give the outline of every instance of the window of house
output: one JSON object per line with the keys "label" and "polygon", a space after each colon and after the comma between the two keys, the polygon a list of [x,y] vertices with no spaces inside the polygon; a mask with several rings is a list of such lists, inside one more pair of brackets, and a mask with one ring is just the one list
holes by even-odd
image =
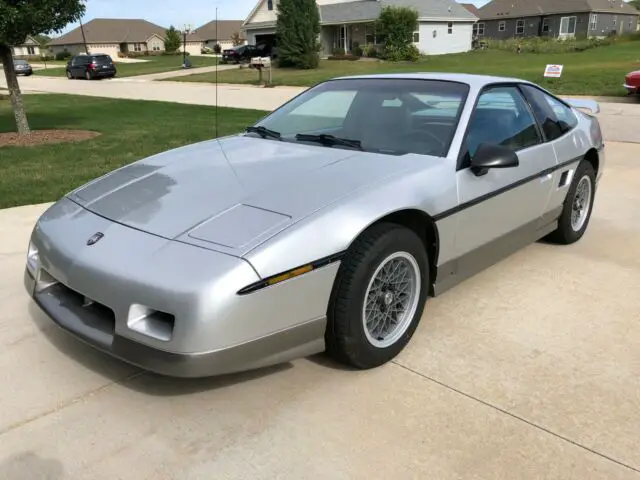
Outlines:
{"label": "window of house", "polygon": [[35,55],[35,48],[32,46],[28,46],[27,49],[28,55]]}
{"label": "window of house", "polygon": [[137,43],[135,44],[134,45],[134,51],[139,52],[142,50],[141,46],[142,45]]}
{"label": "window of house", "polygon": [[498,25],[498,30],[501,31],[505,31],[506,29],[506,21],[500,21]]}
{"label": "window of house", "polygon": [[267,3],[267,7],[269,11],[273,10],[273,0],[268,0]]}
{"label": "window of house", "polygon": [[591,14],[590,19],[590,28],[591,30],[595,30],[597,27],[597,14]]}
{"label": "window of house", "polygon": [[550,29],[549,26],[549,20],[548,18],[544,18],[542,22],[542,32],[544,33],[548,33]]}
{"label": "window of house", "polygon": [[484,35],[485,31],[485,25],[482,21],[473,25],[473,35],[481,36]]}
{"label": "window of house", "polygon": [[560,24],[560,36],[571,36],[575,35],[576,29],[577,17],[572,16],[570,17],[562,17]]}
{"label": "window of house", "polygon": [[160,49],[159,45],[153,45],[152,49],[154,50],[152,51],[160,51]]}
{"label": "window of house", "polygon": [[617,19],[618,19],[617,15],[614,15],[613,20],[613,24],[616,25],[617,23]]}
{"label": "window of house", "polygon": [[448,34],[452,34],[453,32],[453,24],[454,23],[450,22],[448,24]]}
{"label": "window of house", "polygon": [[525,22],[524,20],[517,20],[516,25],[516,34],[524,34]]}
{"label": "window of house", "polygon": [[413,35],[413,43],[419,43],[419,32],[414,32]]}

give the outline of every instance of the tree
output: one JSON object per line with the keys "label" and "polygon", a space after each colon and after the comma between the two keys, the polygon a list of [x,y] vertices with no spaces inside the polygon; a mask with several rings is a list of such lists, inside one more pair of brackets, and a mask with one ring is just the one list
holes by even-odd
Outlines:
{"label": "tree", "polygon": [[58,33],[69,23],[79,20],[84,13],[85,9],[84,0],[0,0],[0,57],[3,66],[11,100],[18,133],[23,134],[28,134],[30,130],[18,82],[14,68],[12,46],[21,44],[26,41],[27,36],[35,36],[45,33],[54,32]]}
{"label": "tree", "polygon": [[628,3],[633,7],[638,10],[640,10],[640,0],[629,0],[629,2]]}
{"label": "tree", "polygon": [[231,39],[233,46],[238,46],[243,44],[243,41],[240,36],[239,32],[234,32],[231,37]]}
{"label": "tree", "polygon": [[176,30],[172,24],[167,31],[164,40],[164,45],[166,53],[173,53],[177,51],[180,47],[182,42],[180,32]]}
{"label": "tree", "polygon": [[319,64],[319,55],[320,45],[318,41],[320,30],[320,18],[316,0],[280,0],[278,7],[276,34],[278,50],[278,62],[280,67],[294,67],[304,69],[317,68]]}
{"label": "tree", "polygon": [[36,35],[33,37],[38,43],[41,47],[43,47],[47,45],[52,39],[52,38],[47,35],[43,34],[39,34],[41,35]]}
{"label": "tree", "polygon": [[376,22],[376,34],[384,37],[385,46],[381,56],[386,59],[395,61],[400,60],[416,60],[419,56],[419,52],[413,43],[413,35],[418,26],[418,12],[414,9],[407,7],[386,6],[382,9]]}

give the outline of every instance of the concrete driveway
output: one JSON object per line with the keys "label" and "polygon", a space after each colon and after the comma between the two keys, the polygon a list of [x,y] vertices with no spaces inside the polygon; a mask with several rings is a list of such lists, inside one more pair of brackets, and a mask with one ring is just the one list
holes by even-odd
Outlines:
{"label": "concrete driveway", "polygon": [[9,479],[339,479],[640,479],[640,382],[640,190],[640,144],[611,142],[634,119],[614,114],[603,118],[607,141],[607,168],[599,190],[589,231],[582,241],[568,248],[536,243],[428,303],[423,320],[411,343],[394,363],[362,373],[343,370],[320,356],[261,371],[205,380],[175,380],[144,373],[92,350],[55,328],[29,300],[22,286],[25,251],[31,227],[46,205],[0,211],[0,382],[0,479]]}

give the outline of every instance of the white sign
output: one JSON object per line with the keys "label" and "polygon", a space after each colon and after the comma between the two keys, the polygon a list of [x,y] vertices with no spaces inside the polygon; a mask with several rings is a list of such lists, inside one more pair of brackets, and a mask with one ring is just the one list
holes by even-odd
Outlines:
{"label": "white sign", "polygon": [[546,66],[544,74],[544,77],[552,77],[557,78],[561,77],[563,70],[563,65],[555,65],[551,64]]}

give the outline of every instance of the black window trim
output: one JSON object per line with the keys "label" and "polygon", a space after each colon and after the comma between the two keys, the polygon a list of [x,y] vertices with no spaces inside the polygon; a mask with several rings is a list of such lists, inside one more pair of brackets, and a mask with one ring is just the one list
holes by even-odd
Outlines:
{"label": "black window trim", "polygon": [[544,133],[533,111],[528,99],[522,90],[521,86],[529,84],[524,82],[493,82],[484,85],[478,93],[474,102],[473,108],[465,129],[462,139],[456,162],[456,172],[467,169],[469,167],[463,167],[464,158],[466,154],[464,147],[473,120],[477,110],[479,99],[486,90],[503,87],[515,87],[522,97],[529,112],[533,118],[535,126],[541,141],[538,144],[514,151],[518,152],[527,148],[533,148],[547,143]]}

